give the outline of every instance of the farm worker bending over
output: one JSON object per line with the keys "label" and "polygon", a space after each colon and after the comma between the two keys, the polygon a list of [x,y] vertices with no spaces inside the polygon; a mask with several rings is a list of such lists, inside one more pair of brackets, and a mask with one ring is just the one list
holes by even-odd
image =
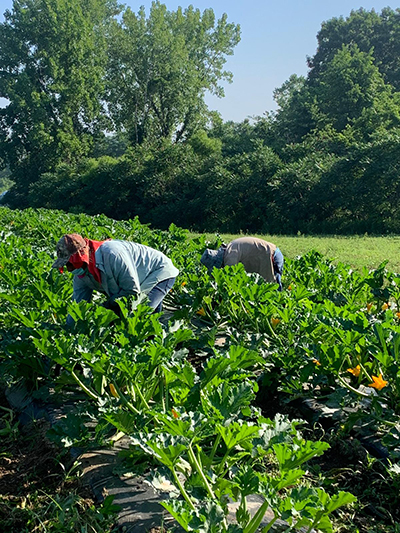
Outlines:
{"label": "farm worker bending over", "polygon": [[279,284],[279,290],[282,290],[281,278],[283,271],[284,259],[282,253],[276,245],[258,238],[250,237],[242,237],[232,241],[227,245],[222,245],[218,250],[206,249],[203,254],[200,260],[203,265],[211,272],[214,267],[221,268],[242,263],[247,273],[258,273],[268,282],[275,282]]}
{"label": "farm worker bending over", "polygon": [[[57,259],[51,268],[58,268],[62,273],[65,266],[74,275],[73,284],[73,300],[79,302],[83,300],[90,302],[94,289],[107,294],[109,298],[105,306],[118,314],[119,307],[115,300],[121,297],[134,294],[147,294],[149,301],[149,305],[157,312],[161,312],[163,299],[173,286],[175,279],[179,272],[170,259],[159,251],[138,243],[119,240],[96,241],[85,238],[78,234],[66,234],[58,242],[56,247]],[[73,324],[73,320],[70,316],[66,319],[68,324]]]}

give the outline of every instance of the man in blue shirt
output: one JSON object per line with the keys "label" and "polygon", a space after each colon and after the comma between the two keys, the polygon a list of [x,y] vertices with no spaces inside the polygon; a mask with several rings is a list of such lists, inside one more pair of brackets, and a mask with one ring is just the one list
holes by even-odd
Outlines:
{"label": "man in blue shirt", "polygon": [[57,243],[57,259],[51,267],[57,268],[62,272],[64,267],[74,274],[73,289],[73,300],[77,302],[84,300],[90,302],[94,289],[104,293],[109,297],[106,306],[117,312],[119,307],[115,300],[124,296],[146,294],[150,305],[156,312],[162,311],[162,302],[166,294],[170,291],[179,272],[170,259],[161,252],[144,245],[133,242],[117,240],[96,241],[84,238],[78,234],[66,234]]}

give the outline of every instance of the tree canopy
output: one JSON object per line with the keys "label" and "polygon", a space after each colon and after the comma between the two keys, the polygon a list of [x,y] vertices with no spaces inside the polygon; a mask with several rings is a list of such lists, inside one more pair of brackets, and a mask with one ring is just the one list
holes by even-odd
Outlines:
{"label": "tree canopy", "polygon": [[143,6],[136,15],[129,7],[123,14],[121,23],[115,20],[110,28],[108,53],[109,59],[107,74],[107,99],[110,115],[117,130],[127,131],[132,144],[140,144],[155,137],[171,139],[176,142],[186,138],[207,121],[207,112],[204,97],[206,91],[223,96],[222,80],[232,81],[232,74],[223,69],[227,55],[231,55],[240,38],[239,26],[228,22],[225,14],[217,22],[212,8],[202,13],[191,6],[184,10],[178,8],[176,12],[168,11],[165,5],[156,0],[152,5],[147,19]]}
{"label": "tree canopy", "polygon": [[125,132],[131,145],[144,142],[155,143],[164,138],[176,142],[186,139],[200,126],[205,124],[208,116],[204,98],[206,90],[222,96],[221,80],[231,81],[232,74],[223,69],[226,59],[240,39],[240,27],[228,22],[225,14],[217,21],[211,8],[202,13],[192,7],[171,12],[158,1],[153,2],[148,18],[142,7],[137,15],[128,8],[124,10],[113,0],[14,0],[12,10],[6,11],[4,21],[0,26],[0,94],[8,103],[0,112],[0,159],[10,168],[15,184],[13,192],[18,202],[26,202],[27,188],[45,173],[56,169],[59,164],[76,164],[90,153],[94,142],[107,132]]}
{"label": "tree canopy", "polygon": [[54,169],[60,161],[72,162],[87,154],[101,111],[100,98],[103,92],[106,50],[102,27],[108,19],[118,11],[116,5],[108,0],[14,0],[12,11],[6,11],[4,21],[0,26],[0,95],[9,102],[0,112],[0,156],[9,166],[17,186],[24,187],[39,178],[42,173]]}
{"label": "tree canopy", "polygon": [[217,21],[211,8],[202,13],[192,6],[171,12],[160,1],[154,1],[148,15],[142,7],[137,13],[105,0],[16,0],[0,26],[0,94],[10,102],[0,113],[0,159],[15,183],[6,197],[9,204],[18,207],[29,205],[105,214],[119,219],[138,215],[142,221],[164,228],[173,223],[196,230],[268,233],[324,232],[329,233],[370,232],[400,232],[399,196],[400,192],[400,9],[384,8],[381,13],[361,9],[323,23],[317,36],[318,48],[314,56],[308,58],[309,70],[306,76],[293,75],[273,92],[278,109],[239,123],[223,121],[218,113],[208,110],[204,98],[207,91],[223,97],[222,81],[230,81],[233,75],[223,67],[240,39],[240,28],[224,15]]}

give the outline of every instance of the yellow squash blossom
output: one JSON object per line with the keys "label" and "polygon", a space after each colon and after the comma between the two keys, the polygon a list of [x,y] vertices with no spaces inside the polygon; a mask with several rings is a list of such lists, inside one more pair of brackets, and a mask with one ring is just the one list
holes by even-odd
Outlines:
{"label": "yellow squash blossom", "polygon": [[172,414],[175,419],[179,418],[179,415],[173,407],[171,410]]}
{"label": "yellow squash blossom", "polygon": [[111,394],[116,398],[119,398],[119,395],[116,390],[115,386],[112,384],[109,385],[109,386]]}
{"label": "yellow squash blossom", "polygon": [[317,359],[313,359],[312,362],[318,366],[321,366],[321,364]]}
{"label": "yellow squash blossom", "polygon": [[371,303],[367,303],[367,310],[369,313],[373,305],[373,303],[369,302]]}
{"label": "yellow squash blossom", "polygon": [[278,324],[280,323],[280,319],[272,317],[271,320],[272,325],[274,329],[275,329]]}
{"label": "yellow squash blossom", "polygon": [[205,310],[202,306],[202,308],[200,308],[197,312],[198,315],[205,316],[206,314]]}
{"label": "yellow squash blossom", "polygon": [[400,320],[400,312],[397,312],[396,314],[397,318],[399,318]]}
{"label": "yellow squash blossom", "polygon": [[289,285],[288,288],[289,291],[293,290],[292,289],[292,285]]}
{"label": "yellow squash blossom", "polygon": [[387,386],[388,382],[388,381],[383,380],[382,375],[383,374],[379,374],[379,376],[377,377],[373,375],[372,376],[373,383],[372,383],[367,386],[371,387],[376,388],[374,389],[380,390],[386,386]]}
{"label": "yellow squash blossom", "polygon": [[388,303],[383,303],[381,309],[383,310],[387,310],[389,307]]}
{"label": "yellow squash blossom", "polygon": [[185,281],[184,280],[181,284],[182,287],[186,285],[188,283]]}
{"label": "yellow squash blossom", "polygon": [[360,365],[355,366],[357,367],[352,368],[348,368],[347,371],[352,374],[356,377],[359,377],[361,370],[361,369]]}

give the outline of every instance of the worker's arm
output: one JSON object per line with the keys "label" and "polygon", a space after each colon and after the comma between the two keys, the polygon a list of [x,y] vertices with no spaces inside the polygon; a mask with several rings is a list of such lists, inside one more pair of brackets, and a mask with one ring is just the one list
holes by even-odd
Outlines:
{"label": "worker's arm", "polygon": [[[74,276],[73,285],[73,296],[72,298],[74,302],[78,303],[82,301],[90,302],[92,298],[93,290],[88,284],[87,276],[82,277]],[[66,321],[68,326],[74,326],[75,322],[72,317],[68,314]]]}
{"label": "worker's arm", "polygon": [[112,302],[121,297],[132,295],[136,295],[140,293],[140,288],[137,281],[138,279],[137,271],[132,259],[126,252],[122,253],[116,253],[110,253],[107,259],[107,273],[112,275],[118,286],[118,292],[109,295]]}
{"label": "worker's arm", "polygon": [[72,300],[78,303],[84,301],[90,302],[92,298],[93,288],[89,285],[90,281],[87,279],[87,275],[81,278],[78,276],[74,276],[73,285],[73,295]]}

